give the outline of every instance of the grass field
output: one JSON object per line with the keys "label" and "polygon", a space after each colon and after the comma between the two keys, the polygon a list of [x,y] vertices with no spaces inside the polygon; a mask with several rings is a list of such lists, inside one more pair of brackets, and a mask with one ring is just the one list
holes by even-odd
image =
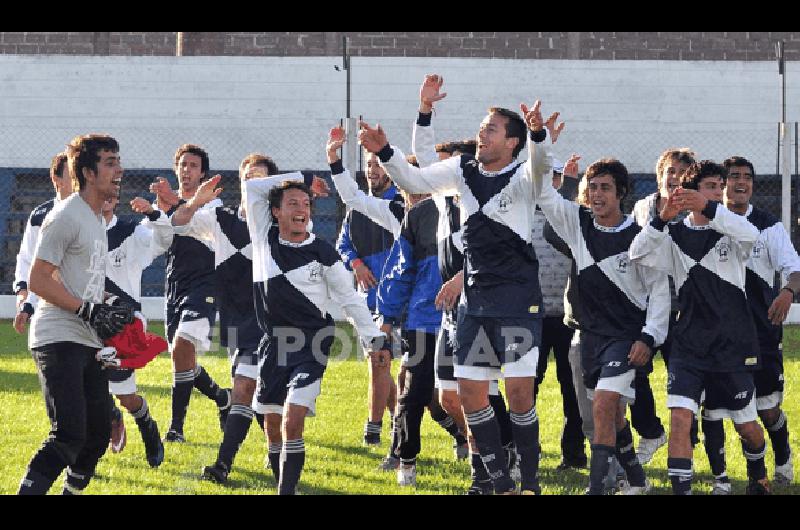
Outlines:
{"label": "grass field", "polygon": [[[461,494],[469,485],[469,464],[454,460],[449,436],[426,415],[423,425],[423,449],[418,462],[418,487],[413,489],[397,487],[394,474],[375,470],[387,450],[389,438],[388,420],[384,422],[383,443],[379,449],[362,448],[361,439],[366,412],[367,371],[363,360],[353,358],[331,363],[325,375],[316,418],[307,421],[305,440],[308,455],[298,491],[303,494]],[[276,486],[270,471],[263,467],[266,443],[258,428],[251,430],[239,453],[226,487],[197,479],[203,465],[213,464],[221,438],[215,405],[196,391],[192,397],[185,428],[187,444],[167,445],[165,462],[157,469],[150,469],[145,460],[142,442],[132,418],[126,414],[128,445],[120,455],[108,451],[97,467],[97,476],[86,492],[92,494],[275,494]],[[15,334],[8,320],[0,323],[0,494],[14,494],[27,463],[45,437],[49,428],[36,372],[23,336]],[[588,470],[560,472],[554,470],[560,459],[559,441],[562,418],[559,390],[552,359],[538,404],[543,452],[540,476],[544,494],[581,494],[588,481]],[[171,363],[166,353],[137,374],[139,392],[146,397],[163,433],[170,418]],[[787,398],[784,406],[790,421],[791,445],[795,451],[800,450],[800,408],[794,383],[800,375],[800,327],[788,327],[784,344]],[[743,493],[746,483],[745,463],[733,427],[726,421],[728,472],[734,484],[734,493]],[[657,495],[671,492],[666,469],[666,449],[661,449],[645,470]],[[226,355],[221,350],[200,356],[200,362],[219,383],[228,381],[230,371]],[[695,493],[709,493],[711,477],[702,444],[695,449]],[[667,421],[664,366],[659,358],[651,379],[662,420]],[[777,493],[800,494],[800,484],[773,490]],[[773,462],[771,448],[767,457],[768,473],[772,476]],[[161,323],[153,323],[152,331],[162,333]],[[60,492],[60,479],[50,492]]]}

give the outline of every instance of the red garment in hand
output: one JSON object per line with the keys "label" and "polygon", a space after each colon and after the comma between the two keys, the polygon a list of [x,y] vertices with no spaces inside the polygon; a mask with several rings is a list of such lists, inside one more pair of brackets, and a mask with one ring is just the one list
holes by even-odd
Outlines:
{"label": "red garment in hand", "polygon": [[105,345],[113,347],[117,350],[117,356],[121,361],[121,368],[135,369],[142,368],[159,354],[168,349],[168,343],[164,338],[149,332],[145,332],[143,322],[137,317],[132,324],[126,325],[120,333],[105,341]]}

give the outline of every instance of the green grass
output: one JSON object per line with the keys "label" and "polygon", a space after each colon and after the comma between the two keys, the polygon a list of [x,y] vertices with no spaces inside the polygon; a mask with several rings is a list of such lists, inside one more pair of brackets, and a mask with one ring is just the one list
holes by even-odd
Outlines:
{"label": "green grass", "polygon": [[[418,464],[418,486],[416,490],[396,486],[394,474],[375,470],[388,447],[388,420],[384,424],[383,443],[379,449],[362,448],[361,439],[366,412],[367,369],[363,360],[352,358],[330,363],[317,406],[318,416],[306,421],[306,463],[298,491],[303,494],[461,494],[469,485],[469,464],[454,461],[449,436],[426,415],[423,425],[423,448]],[[128,445],[120,455],[107,452],[97,467],[97,476],[86,493],[97,494],[274,494],[276,486],[270,471],[263,467],[266,443],[257,428],[251,430],[239,453],[226,487],[197,479],[202,466],[213,463],[221,439],[215,405],[199,393],[193,393],[185,428],[188,443],[167,445],[165,462],[157,469],[150,469],[144,458],[143,444],[132,418],[126,414]],[[0,494],[14,494],[27,464],[47,434],[49,428],[37,375],[24,338],[14,333],[9,320],[0,322]],[[588,470],[560,472],[554,470],[560,459],[559,441],[562,418],[559,390],[552,358],[538,404],[543,450],[541,481],[545,494],[581,494],[588,481]],[[137,374],[139,392],[146,397],[163,433],[170,416],[171,363],[166,352]],[[789,328],[784,343],[787,399],[784,405],[790,422],[791,446],[799,450],[800,412],[794,382],[800,374],[800,327]],[[728,468],[736,493],[743,493],[746,483],[745,465],[738,440],[730,423],[726,421]],[[658,494],[670,493],[665,449],[661,449],[645,470]],[[226,355],[221,351],[201,355],[200,362],[218,383],[229,381],[230,371]],[[701,443],[694,452],[695,492],[709,493],[711,476]],[[665,403],[665,370],[660,359],[651,380],[662,421],[669,421]],[[800,494],[800,484],[773,490],[777,493]],[[773,460],[771,449],[767,457],[768,473],[772,476]],[[162,333],[161,323],[153,323],[152,331]],[[60,491],[60,479],[50,492]]]}

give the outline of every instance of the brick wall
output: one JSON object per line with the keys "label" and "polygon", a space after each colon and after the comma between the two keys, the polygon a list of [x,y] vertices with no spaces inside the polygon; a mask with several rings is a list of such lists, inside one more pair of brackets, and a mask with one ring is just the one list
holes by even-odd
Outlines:
{"label": "brick wall", "polygon": [[774,60],[774,42],[784,39],[787,60],[800,60],[800,32],[437,32],[264,32],[256,33],[234,32],[185,32],[180,40],[175,32],[97,32],[93,33],[65,32],[0,32],[0,54],[175,55],[178,41],[182,44],[182,55],[281,56],[320,56],[341,54],[341,36],[348,35],[352,56],[467,57],[523,59],[580,59],[723,60]]}

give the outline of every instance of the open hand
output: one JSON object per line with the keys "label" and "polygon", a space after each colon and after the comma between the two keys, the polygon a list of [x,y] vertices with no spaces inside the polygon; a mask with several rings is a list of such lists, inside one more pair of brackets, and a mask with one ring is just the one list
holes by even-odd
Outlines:
{"label": "open hand", "polygon": [[312,179],[310,189],[314,197],[326,197],[329,195],[330,189],[327,183],[324,179],[320,177],[315,175]]}
{"label": "open hand", "polygon": [[358,138],[359,142],[368,152],[376,154],[389,143],[385,133],[379,123],[375,128],[370,127],[366,122],[359,122],[359,126],[360,130],[358,134]]}
{"label": "open hand", "polygon": [[563,130],[565,126],[565,122],[561,122],[560,124],[556,125],[557,119],[560,114],[559,112],[555,112],[545,121],[544,125],[547,129],[551,140],[551,144],[555,144],[558,138]]}
{"label": "open hand", "polygon": [[541,100],[536,100],[530,110],[523,102],[520,107],[525,123],[532,132],[537,132],[543,129],[544,125],[544,121],[541,114]]}
{"label": "open hand", "polygon": [[629,364],[638,367],[644,366],[649,360],[652,354],[652,351],[646,343],[637,340],[632,346],[628,356]]}
{"label": "open hand", "polygon": [[216,188],[222,178],[222,176],[218,174],[200,184],[191,200],[193,205],[199,208],[218,197],[223,190],[223,187]]}
{"label": "open hand", "polygon": [[141,197],[137,197],[130,201],[131,208],[134,212],[147,215],[153,212],[153,208],[149,201]]}
{"label": "open hand", "polygon": [[565,164],[563,174],[564,176],[572,178],[578,178],[579,168],[578,162],[582,157],[576,154],[572,154]]}
{"label": "open hand", "polygon": [[443,77],[437,74],[427,74],[420,89],[420,112],[427,114],[431,112],[435,103],[446,97],[447,93],[441,93],[439,92],[443,83]]}

